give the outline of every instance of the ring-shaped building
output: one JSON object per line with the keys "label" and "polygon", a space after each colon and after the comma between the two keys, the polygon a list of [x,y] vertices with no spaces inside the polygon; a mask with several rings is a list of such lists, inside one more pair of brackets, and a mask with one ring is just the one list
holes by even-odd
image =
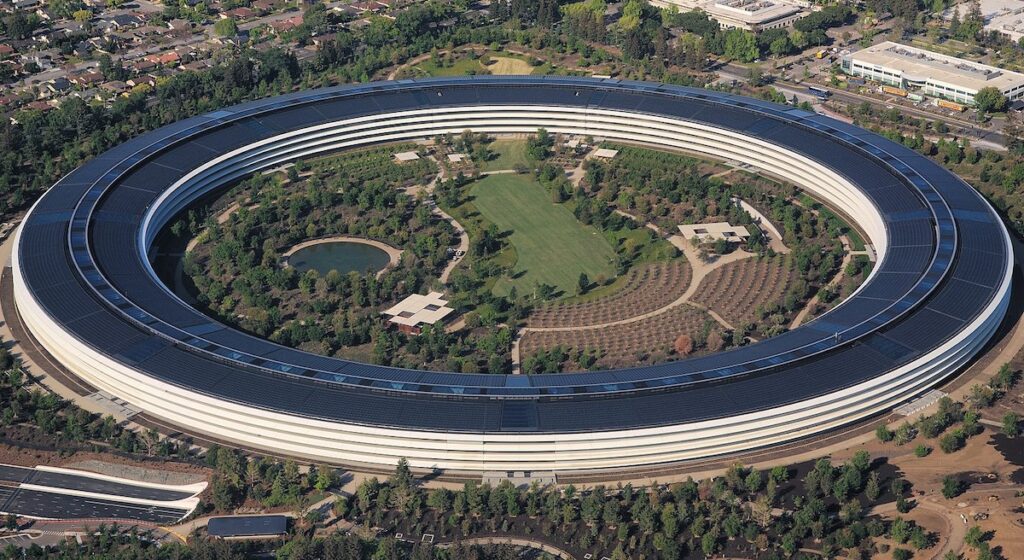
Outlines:
{"label": "ring-shaped building", "polygon": [[[37,201],[18,230],[13,258],[15,303],[22,323],[54,358],[84,381],[185,432],[262,451],[337,464],[391,467],[403,456],[415,467],[463,471],[568,471],[638,467],[741,452],[818,434],[892,409],[955,374],[984,347],[1000,324],[1008,305],[1013,264],[1009,236],[999,216],[972,187],[927,158],[871,132],[800,109],[713,91],[631,81],[550,77],[470,77],[374,83],[301,92],[243,104],[174,123],[121,144],[65,176]],[[869,277],[855,293],[826,314],[777,337],[720,353],[652,366],[569,374],[515,375],[462,374],[389,368],[311,354],[248,335],[212,319],[180,300],[157,276],[152,266],[158,232],[195,201],[238,179],[300,159],[361,146],[426,138],[469,130],[493,134],[532,133],[539,128],[684,152],[746,165],[797,186],[844,214],[870,238],[878,257]]]}

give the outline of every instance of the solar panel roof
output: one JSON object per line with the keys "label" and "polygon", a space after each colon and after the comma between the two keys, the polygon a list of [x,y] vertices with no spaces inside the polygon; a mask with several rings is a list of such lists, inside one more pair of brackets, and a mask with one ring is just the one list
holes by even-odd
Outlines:
{"label": "solar panel roof", "polygon": [[[971,188],[931,161],[876,135],[802,111],[721,93],[655,84],[557,77],[475,77],[381,83],[303,92],[252,102],[183,121],[133,139],[83,165],[47,193],[26,222],[19,249],[27,284],[45,308],[80,339],[164,380],[233,401],[299,414],[371,424],[456,430],[567,431],[586,428],[643,426],[720,416],[798,400],[841,388],[890,370],[949,337],[984,309],[996,291],[993,275],[1006,267],[1007,249],[990,241],[1001,229],[997,216]],[[248,336],[212,322],[172,297],[145,269],[146,256],[136,254],[140,215],[185,171],[228,151],[306,125],[385,111],[482,103],[557,106],[634,111],[678,117],[735,130],[793,150],[819,161],[861,187],[886,221],[890,250],[873,278],[857,295],[822,317],[794,331],[754,345],[695,359],[616,371],[517,377],[403,370],[316,356]],[[965,254],[963,247],[985,249]]]}

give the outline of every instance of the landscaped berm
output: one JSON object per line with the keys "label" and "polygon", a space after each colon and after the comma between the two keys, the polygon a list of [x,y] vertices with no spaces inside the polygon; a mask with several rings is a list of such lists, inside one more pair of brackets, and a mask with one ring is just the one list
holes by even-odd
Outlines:
{"label": "landscaped berm", "polygon": [[565,206],[552,203],[549,193],[529,175],[495,174],[480,180],[471,191],[474,204],[484,217],[504,232],[510,232],[508,239],[517,252],[517,258],[511,280],[503,277],[495,284],[494,292],[500,295],[507,294],[513,285],[519,293],[528,293],[540,284],[552,285],[569,296],[576,291],[581,272],[592,279],[615,276],[616,254],[604,236],[594,227],[583,225]]}

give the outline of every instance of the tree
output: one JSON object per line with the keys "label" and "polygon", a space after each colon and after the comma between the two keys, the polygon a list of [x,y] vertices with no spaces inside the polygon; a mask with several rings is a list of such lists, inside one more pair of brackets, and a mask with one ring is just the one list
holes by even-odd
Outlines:
{"label": "tree", "polygon": [[770,43],[769,49],[772,55],[776,57],[780,57],[789,53],[793,48],[792,42],[788,36],[781,36]]}
{"label": "tree", "polygon": [[751,505],[751,519],[763,529],[768,528],[772,521],[772,505],[770,500],[767,495],[761,494],[757,498]]}
{"label": "tree", "polygon": [[999,89],[992,86],[980,88],[974,97],[974,102],[977,109],[982,113],[997,112],[1001,112],[1006,110],[1008,103],[1007,99]]}
{"label": "tree", "polygon": [[878,472],[872,472],[869,476],[865,489],[865,495],[872,502],[877,500],[881,493],[879,478]]}
{"label": "tree", "polygon": [[236,21],[231,18],[225,18],[217,21],[214,25],[214,32],[221,37],[233,37],[237,35],[238,31],[238,27]]}
{"label": "tree", "polygon": [[744,481],[745,487],[749,493],[757,493],[762,488],[762,477],[760,472],[756,469],[751,469]]}
{"label": "tree", "polygon": [[586,293],[589,289],[591,283],[589,278],[585,272],[581,272],[578,278],[578,293],[582,294]]}
{"label": "tree", "polygon": [[945,453],[952,453],[961,449],[965,443],[963,434],[958,430],[953,430],[955,431],[945,434],[940,440],[939,445],[941,450]]}
{"label": "tree", "polygon": [[347,515],[350,509],[349,499],[344,496],[340,496],[335,499],[332,508],[333,512],[336,517],[343,518]]}
{"label": "tree", "polygon": [[886,425],[882,424],[876,428],[875,432],[876,436],[879,441],[884,443],[892,441],[894,434]]}
{"label": "tree", "polygon": [[56,15],[63,19],[68,19],[72,18],[75,12],[84,8],[84,3],[80,0],[50,0],[49,5],[51,11]]}
{"label": "tree", "polygon": [[316,472],[317,476],[314,486],[318,491],[322,492],[337,484],[337,477],[335,471],[326,465],[317,465]]}
{"label": "tree", "polygon": [[984,543],[986,536],[984,531],[979,526],[975,525],[968,529],[964,537],[964,542],[972,548],[977,549]]}
{"label": "tree", "polygon": [[235,499],[235,494],[234,489],[230,483],[222,476],[217,475],[213,477],[211,484],[211,501],[216,509],[222,511],[227,511],[233,508]]}
{"label": "tree", "polygon": [[947,499],[952,499],[959,495],[963,492],[963,484],[959,480],[952,476],[947,475],[943,478],[942,485],[942,495]]}
{"label": "tree", "polygon": [[748,31],[737,29],[731,29],[725,32],[725,36],[724,53],[726,57],[743,62],[752,62],[760,56],[760,52],[757,43],[756,36],[752,33]]}
{"label": "tree", "polygon": [[1007,412],[1002,419],[1002,433],[1007,436],[1013,438],[1020,434],[1019,426],[1020,418],[1015,412]]}
{"label": "tree", "polygon": [[897,516],[892,523],[889,530],[889,535],[892,540],[898,544],[903,544],[908,540],[910,532],[910,524],[901,517]]}
{"label": "tree", "polygon": [[686,334],[681,334],[676,339],[674,343],[674,348],[677,353],[682,356],[686,356],[693,352],[694,348],[693,338]]}

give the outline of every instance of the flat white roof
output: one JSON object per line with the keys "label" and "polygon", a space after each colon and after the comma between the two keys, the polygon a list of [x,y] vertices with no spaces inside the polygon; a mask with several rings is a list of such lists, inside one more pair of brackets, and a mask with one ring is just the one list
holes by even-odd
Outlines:
{"label": "flat white roof", "polygon": [[753,28],[789,17],[806,11],[807,4],[799,0],[653,0],[652,4],[665,7],[670,6],[676,6],[682,11],[702,10],[715,17],[719,22],[728,26],[735,26],[740,25]]}
{"label": "flat white roof", "polygon": [[413,151],[403,152],[396,153],[394,157],[401,162],[414,161],[419,159],[419,155]]}
{"label": "flat white roof", "polygon": [[447,155],[447,159],[451,162],[459,162],[463,161],[468,158],[465,154],[457,153],[452,153]]}
{"label": "flat white roof", "polygon": [[[1007,35],[1015,41],[1024,36],[1024,0],[980,0],[979,7],[985,24],[984,29],[988,31],[996,31]],[[969,2],[965,1],[944,10],[943,17],[947,20],[951,19],[957,11],[962,19],[969,9]]]}
{"label": "flat white roof", "polygon": [[706,11],[712,15],[725,14],[751,25],[772,21],[800,12],[801,8],[796,6],[767,0],[719,0],[707,5]]}
{"label": "flat white roof", "polygon": [[849,59],[899,72],[909,81],[923,82],[927,81],[944,83],[975,91],[985,87],[995,87],[1004,92],[1024,83],[1024,74],[1019,73],[971,61],[889,41],[886,41],[848,55]]}
{"label": "flat white roof", "polygon": [[439,292],[431,292],[427,295],[415,294],[409,296],[390,308],[384,311],[383,314],[389,316],[389,322],[402,325],[411,326],[422,324],[428,324],[433,325],[455,310],[447,306],[447,301],[442,298],[443,294]]}
{"label": "flat white roof", "polygon": [[609,158],[607,159],[614,158],[618,154],[618,150],[602,148],[600,148],[595,151],[594,156],[601,158]]}
{"label": "flat white roof", "polygon": [[679,225],[678,228],[685,239],[689,240],[693,238],[697,238],[702,241],[724,239],[737,242],[744,240],[749,236],[748,230],[743,226],[739,225],[735,226],[725,222],[716,222],[714,223]]}

